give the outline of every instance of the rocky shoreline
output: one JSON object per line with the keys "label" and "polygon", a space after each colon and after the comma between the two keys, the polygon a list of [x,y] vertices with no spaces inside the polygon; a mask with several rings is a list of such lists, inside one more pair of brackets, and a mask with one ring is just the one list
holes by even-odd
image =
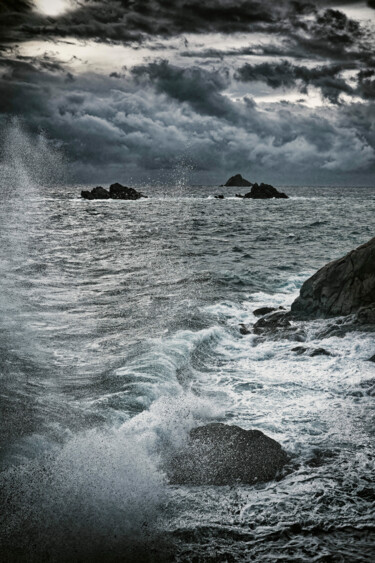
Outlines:
{"label": "rocky shoreline", "polygon": [[319,319],[327,319],[332,321],[325,329],[324,336],[329,333],[342,335],[351,330],[362,330],[375,331],[375,237],[366,243],[353,250],[344,256],[327,264],[320,269],[302,285],[299,296],[292,304],[290,310],[278,310],[266,307],[255,310],[253,315],[262,317],[251,327],[241,324],[240,331],[243,335],[253,333],[260,336],[271,336],[275,338],[287,338],[298,341],[304,341],[306,337],[303,327],[303,321]]}

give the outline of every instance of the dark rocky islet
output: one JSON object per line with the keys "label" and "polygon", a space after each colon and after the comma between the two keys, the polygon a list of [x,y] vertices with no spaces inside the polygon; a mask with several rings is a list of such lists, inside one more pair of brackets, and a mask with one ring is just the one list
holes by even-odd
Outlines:
{"label": "dark rocky islet", "polygon": [[223,185],[226,187],[251,187],[253,184],[249,181],[244,178],[243,178],[241,174],[236,174],[228,179],[228,181]]}
{"label": "dark rocky islet", "polygon": [[271,185],[262,183],[260,185],[256,183],[252,185],[252,190],[244,195],[236,194],[236,197],[246,199],[288,199],[288,196],[284,193],[279,191]]}
{"label": "dark rocky islet", "polygon": [[131,188],[124,186],[119,183],[115,183],[110,186],[109,191],[104,188],[100,186],[94,188],[90,191],[84,189],[81,193],[81,197],[85,199],[92,200],[119,199],[124,200],[137,200],[141,198],[148,198],[143,193],[139,192],[133,188]]}

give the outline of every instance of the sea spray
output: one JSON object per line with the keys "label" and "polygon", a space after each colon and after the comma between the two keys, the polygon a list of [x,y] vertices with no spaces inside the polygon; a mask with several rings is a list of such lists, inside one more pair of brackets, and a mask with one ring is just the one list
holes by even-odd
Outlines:
{"label": "sea spray", "polygon": [[21,554],[29,550],[30,561],[37,561],[47,553],[54,560],[70,560],[75,557],[93,560],[102,552],[104,557],[124,555],[138,545],[145,546],[157,537],[163,518],[163,506],[168,502],[168,490],[162,462],[185,442],[191,428],[218,415],[217,409],[194,395],[182,394],[174,399],[162,398],[155,402],[150,409],[133,418],[118,429],[94,430],[73,436],[60,448],[33,461],[3,472],[0,478],[2,507],[1,530],[5,552],[11,553],[15,545]]}

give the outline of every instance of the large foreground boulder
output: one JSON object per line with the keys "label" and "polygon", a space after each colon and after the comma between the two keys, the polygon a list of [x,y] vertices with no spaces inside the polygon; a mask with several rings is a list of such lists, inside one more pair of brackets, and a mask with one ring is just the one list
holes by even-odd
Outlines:
{"label": "large foreground boulder", "polygon": [[191,430],[187,446],[175,454],[168,463],[166,469],[171,484],[212,485],[228,485],[238,483],[251,484],[271,480],[278,476],[288,460],[288,456],[276,441],[268,437],[258,430],[245,430],[237,426],[231,426],[220,423],[214,423]]}
{"label": "large foreground boulder", "polygon": [[225,187],[251,187],[253,184],[247,180],[243,178],[241,174],[235,174],[237,175],[233,176],[226,182]]}
{"label": "large foreground boulder", "polygon": [[147,197],[133,188],[129,188],[118,183],[115,183],[110,186],[109,191],[99,186],[90,191],[85,190],[81,192],[81,197],[85,199],[91,200],[102,199],[112,199],[135,200]]}
{"label": "large foreground boulder", "polygon": [[259,199],[281,198],[285,199],[289,197],[284,193],[279,191],[271,185],[266,184],[262,183],[259,186],[256,182],[252,187],[251,191],[244,195],[244,198]]}
{"label": "large foreground boulder", "polygon": [[344,316],[356,313],[359,322],[367,324],[375,324],[375,237],[368,242],[360,246],[343,257],[324,266],[303,284],[299,296],[292,305],[291,310],[294,316],[302,318],[324,318],[336,316]]}

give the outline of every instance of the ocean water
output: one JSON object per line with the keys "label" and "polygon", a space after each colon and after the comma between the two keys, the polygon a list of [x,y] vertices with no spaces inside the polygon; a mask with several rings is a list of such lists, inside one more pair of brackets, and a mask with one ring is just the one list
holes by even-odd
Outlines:
{"label": "ocean water", "polygon": [[[0,374],[1,378],[0,479],[0,550],[3,561],[374,561],[375,553],[374,417],[375,367],[368,359],[375,353],[374,334],[359,331],[339,337],[325,333],[328,321],[303,322],[305,345],[328,349],[333,356],[301,357],[292,351],[296,341],[240,335],[239,324],[256,322],[252,310],[263,305],[290,306],[304,280],[320,267],[374,236],[375,188],[283,187],[290,200],[246,201],[234,197],[238,189],[190,185],[178,180],[170,187],[141,187],[150,198],[138,201],[87,201],[80,199],[81,187],[54,183],[64,175],[64,164],[43,139],[36,146],[15,126],[9,134],[0,175]],[[189,430],[210,420],[259,429],[280,442],[293,458],[288,475],[280,480],[254,486],[216,487],[170,486],[162,469],[163,454],[186,439]],[[225,200],[213,199],[219,192],[228,196]]]}

